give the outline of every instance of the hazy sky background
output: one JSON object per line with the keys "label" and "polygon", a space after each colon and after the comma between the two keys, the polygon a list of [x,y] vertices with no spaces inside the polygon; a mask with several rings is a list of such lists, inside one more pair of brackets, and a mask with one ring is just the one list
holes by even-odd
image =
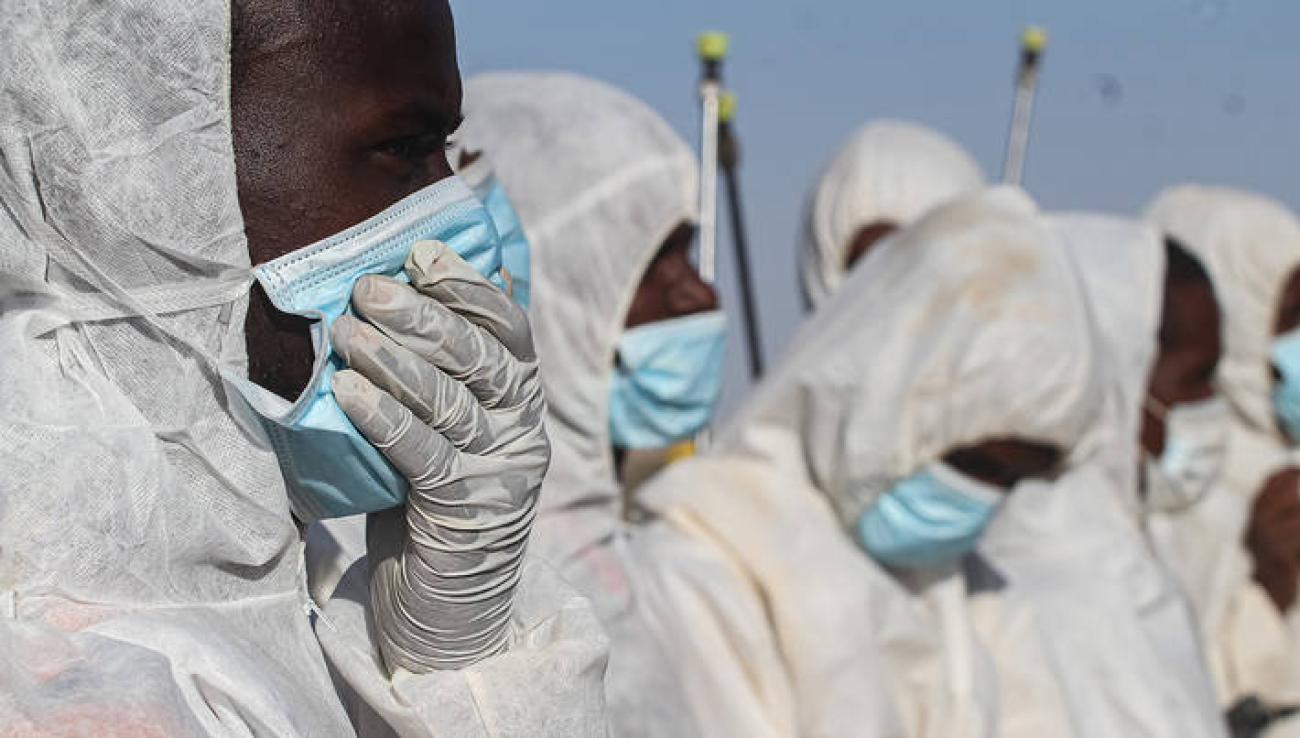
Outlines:
{"label": "hazy sky background", "polygon": [[[454,0],[463,74],[496,69],[564,69],[599,77],[640,97],[660,112],[695,147],[697,122],[695,35],[705,29],[725,30],[733,40],[724,75],[739,99],[737,125],[744,149],[742,176],[768,362],[774,361],[803,318],[794,251],[806,192],[829,156],[858,125],[876,116],[911,119],[940,128],[969,148],[992,178],[1001,170],[1020,28],[1031,22],[1050,31],[1026,173],[1026,186],[1046,208],[1138,212],[1162,185],[1188,179],[1232,184],[1268,192],[1294,207],[1300,203],[1300,52],[1300,3],[1290,0],[1105,0],[1037,2],[1022,0],[934,0],[790,2],[779,0],[541,0]],[[726,408],[733,408],[746,389],[742,334],[734,311]],[[729,237],[719,236],[723,301],[735,306]]]}

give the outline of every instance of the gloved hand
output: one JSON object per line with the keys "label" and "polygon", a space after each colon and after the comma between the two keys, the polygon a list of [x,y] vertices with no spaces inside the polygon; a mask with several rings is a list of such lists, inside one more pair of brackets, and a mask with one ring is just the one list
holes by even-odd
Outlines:
{"label": "gloved hand", "polygon": [[530,329],[522,311],[443,243],[416,243],[405,265],[412,285],[376,275],[360,279],[353,290],[353,308],[364,321],[344,316],[332,326],[333,345],[351,368],[336,373],[332,388],[341,407],[357,427],[411,483],[406,507],[371,516],[368,533],[372,603],[381,651],[390,671],[400,667],[413,672],[464,667],[500,651],[505,646],[511,605],[542,479],[549,463],[549,446],[543,426],[544,404]]}

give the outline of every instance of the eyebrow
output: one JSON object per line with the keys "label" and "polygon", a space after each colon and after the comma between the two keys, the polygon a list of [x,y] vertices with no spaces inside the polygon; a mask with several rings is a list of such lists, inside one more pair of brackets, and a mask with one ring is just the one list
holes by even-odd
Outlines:
{"label": "eyebrow", "polygon": [[425,125],[444,125],[449,127],[453,124],[458,125],[463,117],[458,105],[454,111],[429,99],[421,99],[407,102],[388,111],[385,115],[391,119],[415,121]]}

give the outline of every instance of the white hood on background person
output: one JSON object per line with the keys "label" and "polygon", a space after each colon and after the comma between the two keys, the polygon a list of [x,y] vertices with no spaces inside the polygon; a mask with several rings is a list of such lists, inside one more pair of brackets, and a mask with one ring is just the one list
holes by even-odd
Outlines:
{"label": "white hood on background person", "polygon": [[1126,505],[1136,504],[1138,439],[1140,432],[1143,402],[1158,349],[1157,341],[1162,312],[1166,264],[1163,243],[1155,229],[1129,218],[1091,213],[1065,213],[1051,215],[1051,223],[1066,246],[1076,265],[1089,302],[1101,350],[1105,353],[1105,373],[1119,395],[1120,416],[1117,437],[1133,439],[1133,443],[1113,457],[1118,488]]}
{"label": "white hood on background person", "polygon": [[887,221],[904,228],[936,206],[984,186],[985,179],[975,160],[955,142],[938,132],[914,123],[883,120],[867,123],[846,141],[820,176],[808,200],[799,266],[805,300],[811,308],[823,304],[844,280],[848,270],[845,263],[852,240],[860,229],[878,221]]}
{"label": "white hood on background person", "polygon": [[1300,222],[1284,205],[1261,195],[1220,187],[1183,185],[1163,191],[1148,209],[1147,218],[1200,259],[1213,279],[1224,317],[1224,355],[1219,371],[1219,383],[1243,422],[1260,434],[1282,438],[1274,420],[1270,397],[1272,381],[1270,354],[1274,337],[1273,330],[1282,292],[1289,277],[1300,265]]}
{"label": "white hood on background person", "polygon": [[905,581],[875,563],[854,540],[850,528],[883,492],[954,448],[1012,435],[1076,449],[1096,420],[1102,400],[1089,317],[1070,259],[1029,198],[1017,190],[997,189],[951,202],[887,239],[798,335],[793,347],[708,455],[675,465],[643,490],[646,504],[662,518],[636,541],[653,573],[646,594],[661,647],[671,654],[706,731],[757,736],[820,735],[895,736],[995,735],[1000,718],[993,657],[979,643],[967,610],[965,585],[958,571],[936,572],[929,583]]}
{"label": "white hood on background person", "polygon": [[592,532],[558,544],[577,551],[608,533],[609,525],[621,517],[609,428],[609,396],[617,345],[623,333],[626,314],[641,279],[663,241],[680,223],[696,221],[696,163],[688,147],[660,116],[635,98],[597,81],[565,73],[492,73],[475,76],[466,83],[465,123],[456,140],[468,151],[482,150],[515,205],[532,248],[534,300],[530,310],[549,408],[548,427],[554,450],[541,510],[603,519]]}
{"label": "white hood on background person", "polygon": [[646,104],[603,83],[569,73],[517,73],[478,74],[466,83],[465,122],[456,142],[465,150],[483,152],[515,206],[532,250],[532,302],[530,312],[548,407],[547,426],[553,453],[530,546],[593,600],[613,640],[607,689],[615,736],[693,734],[661,654],[649,641],[637,602],[636,563],[627,558],[622,487],[616,475],[610,432],[610,391],[617,347],[635,291],[662,243],[680,223],[696,221],[697,162],[685,142]]}

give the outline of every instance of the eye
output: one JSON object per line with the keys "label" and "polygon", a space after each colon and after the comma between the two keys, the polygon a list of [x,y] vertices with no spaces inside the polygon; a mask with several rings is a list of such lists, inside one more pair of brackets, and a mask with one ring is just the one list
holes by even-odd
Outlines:
{"label": "eye", "polygon": [[386,155],[414,164],[420,163],[435,153],[441,153],[448,144],[446,136],[440,133],[425,133],[392,139],[378,145],[375,150]]}

